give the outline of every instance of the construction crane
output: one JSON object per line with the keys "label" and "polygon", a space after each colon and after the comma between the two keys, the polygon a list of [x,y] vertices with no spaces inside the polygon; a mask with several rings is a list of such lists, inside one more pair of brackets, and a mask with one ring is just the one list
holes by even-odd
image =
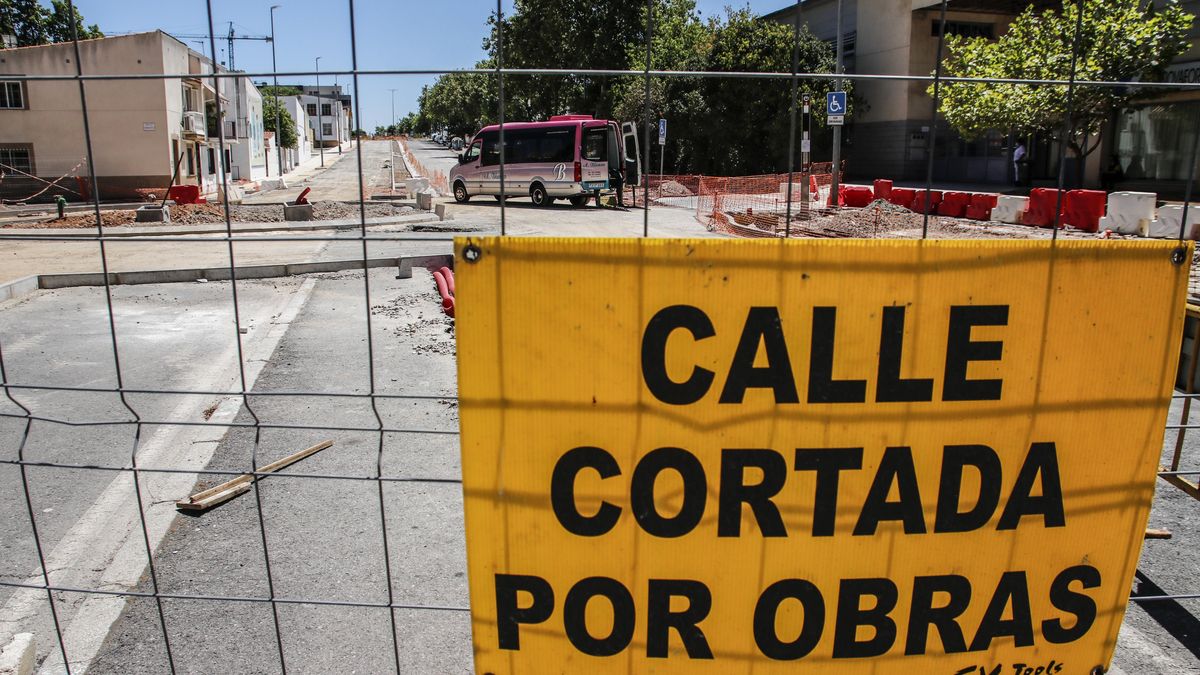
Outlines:
{"label": "construction crane", "polygon": [[[272,42],[271,36],[258,36],[236,35],[232,20],[230,21],[228,31],[225,37],[227,42],[228,64],[227,66],[230,71],[236,70],[234,55],[234,43],[238,40]],[[208,39],[210,35],[184,34],[179,34],[171,33],[172,36],[181,39]],[[214,53],[213,58],[215,63],[216,58]]]}

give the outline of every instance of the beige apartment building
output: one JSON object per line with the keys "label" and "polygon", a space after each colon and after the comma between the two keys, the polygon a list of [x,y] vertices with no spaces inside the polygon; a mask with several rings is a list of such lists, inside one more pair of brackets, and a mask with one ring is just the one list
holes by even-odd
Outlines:
{"label": "beige apartment building", "polygon": [[[162,31],[86,40],[79,43],[82,71],[85,75],[143,74],[180,74],[177,78],[86,80],[85,85],[97,191],[103,200],[135,198],[139,189],[167,189],[178,166],[177,184],[198,184],[203,194],[216,194],[224,170],[230,172],[236,155],[245,155],[247,178],[266,173],[261,119],[255,120],[255,110],[261,111],[261,99],[247,78],[222,78],[214,89],[212,61]],[[73,80],[5,80],[5,75],[76,75],[74,46],[70,43],[0,49],[0,173],[0,196],[6,199],[24,199],[46,187],[45,180],[57,184],[38,198],[43,200],[61,191],[70,200],[90,191],[82,109],[78,84]],[[225,126],[226,141],[223,162],[218,147],[218,109]]]}
{"label": "beige apartment building", "polygon": [[[927,83],[896,80],[855,81],[855,95],[865,103],[864,109],[850,109],[845,131],[847,174],[859,178],[924,179],[927,169],[927,138],[930,132],[931,97],[926,93]],[[842,0],[843,61],[846,72],[887,75],[930,75],[936,64],[940,0]],[[939,121],[934,170],[936,179],[960,182],[997,183],[1012,182],[1010,140],[1001,129],[979,139],[967,142]],[[1031,2],[1008,0],[949,0],[946,18],[946,34],[997,36],[1003,33],[1014,16]],[[799,8],[799,21],[817,37],[834,44],[837,33],[837,0],[805,0]],[[796,18],[798,9],[793,5],[763,17],[791,25]]]}

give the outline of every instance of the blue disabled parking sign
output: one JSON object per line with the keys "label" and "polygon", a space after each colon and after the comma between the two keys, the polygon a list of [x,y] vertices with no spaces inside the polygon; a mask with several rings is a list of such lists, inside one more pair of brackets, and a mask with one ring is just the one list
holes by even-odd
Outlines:
{"label": "blue disabled parking sign", "polygon": [[847,111],[847,101],[846,92],[843,91],[827,92],[827,122],[831,125],[842,125]]}
{"label": "blue disabled parking sign", "polygon": [[827,115],[846,115],[846,92],[841,91],[827,93]]}

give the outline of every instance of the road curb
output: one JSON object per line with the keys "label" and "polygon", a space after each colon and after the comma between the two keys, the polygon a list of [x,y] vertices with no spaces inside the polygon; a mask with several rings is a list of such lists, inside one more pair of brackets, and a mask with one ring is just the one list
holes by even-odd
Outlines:
{"label": "road curb", "polygon": [[[364,223],[358,219],[339,219],[311,225],[289,225],[270,223],[241,223],[253,227],[233,228],[234,235],[278,232],[343,231],[359,229]],[[213,224],[209,227],[186,228],[182,227],[138,227],[116,226],[103,229],[105,237],[183,236],[190,235],[227,234],[224,225]],[[24,237],[43,237],[54,240],[70,237],[93,239],[96,235],[95,228],[0,228],[0,237],[7,235],[16,235]],[[365,223],[367,227],[438,222],[437,216],[429,212],[411,216],[396,216],[381,218],[368,218]]]}
{"label": "road curb", "polygon": [[[239,280],[272,278],[317,273],[364,269],[364,259],[353,259],[235,267],[235,276],[228,266],[216,267],[117,272],[108,273],[108,285],[133,285],[167,283],[186,283],[200,281],[227,281],[235,277]],[[77,287],[92,287],[105,285],[104,273],[70,273],[29,276],[0,285],[0,302],[18,298],[38,290],[48,290]],[[433,269],[453,265],[453,254],[369,258],[365,260],[366,268],[397,267],[399,278],[411,278],[413,267],[427,267]]]}

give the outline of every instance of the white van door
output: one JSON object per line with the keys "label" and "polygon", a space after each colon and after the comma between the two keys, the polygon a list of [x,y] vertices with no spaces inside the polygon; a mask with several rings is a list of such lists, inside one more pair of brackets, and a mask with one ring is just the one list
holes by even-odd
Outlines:
{"label": "white van door", "polygon": [[626,174],[625,179],[626,185],[640,185],[642,173],[641,166],[641,158],[636,125],[631,122],[623,122],[622,127],[624,146],[624,155]]}

